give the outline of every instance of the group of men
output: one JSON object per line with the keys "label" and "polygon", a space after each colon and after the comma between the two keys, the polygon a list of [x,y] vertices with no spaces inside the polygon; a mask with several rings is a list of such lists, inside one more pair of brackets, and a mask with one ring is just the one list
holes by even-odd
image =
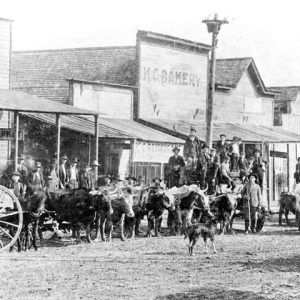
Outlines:
{"label": "group of men", "polygon": [[183,156],[179,155],[180,150],[177,146],[173,149],[174,155],[170,157],[166,173],[169,187],[178,186],[198,182],[203,190],[208,185],[210,192],[214,192],[217,184],[225,184],[233,189],[235,188],[235,184],[231,177],[233,173],[239,174],[240,180],[244,183],[248,175],[251,173],[255,174],[259,185],[262,189],[266,162],[262,158],[259,150],[255,150],[254,156],[246,159],[244,151],[240,151],[240,146],[242,142],[241,138],[234,137],[231,145],[227,142],[225,133],[220,135],[220,139],[215,148],[209,148],[204,142],[199,140],[196,136],[196,129],[191,127],[189,135],[184,145]]}
{"label": "group of men", "polygon": [[[209,148],[204,142],[199,140],[196,136],[196,129],[192,127],[190,130],[190,134],[185,143],[183,151],[183,156],[179,155],[180,150],[177,146],[173,149],[174,155],[170,157],[166,174],[169,187],[178,186],[198,182],[202,189],[208,185],[208,193],[215,193],[217,185],[225,184],[234,191],[235,183],[232,177],[232,173],[236,173],[244,186],[241,192],[244,199],[245,225],[245,233],[249,233],[249,225],[252,232],[255,232],[257,217],[261,204],[261,196],[263,188],[263,181],[266,161],[261,156],[260,150],[255,150],[254,155],[247,159],[244,152],[240,152],[240,145],[243,141],[235,136],[231,144],[227,143],[225,134],[220,134],[220,141],[216,144],[216,148]],[[300,159],[299,161],[299,182],[300,180]]]}
{"label": "group of men", "polygon": [[143,176],[139,176],[136,178],[130,175],[123,180],[121,179],[119,175],[98,175],[98,169],[99,164],[97,161],[93,161],[90,165],[86,165],[81,168],[78,167],[79,159],[75,157],[70,159],[65,155],[62,156],[58,165],[56,158],[53,157],[49,166],[42,166],[41,162],[36,161],[32,170],[29,170],[26,163],[26,156],[22,154],[19,156],[17,166],[13,165],[9,166],[5,173],[5,185],[14,192],[15,195],[19,198],[24,198],[31,195],[36,191],[42,188],[48,193],[52,193],[59,189],[67,189],[71,190],[79,188],[95,189],[102,188],[111,188],[127,186],[144,186],[144,180]]}

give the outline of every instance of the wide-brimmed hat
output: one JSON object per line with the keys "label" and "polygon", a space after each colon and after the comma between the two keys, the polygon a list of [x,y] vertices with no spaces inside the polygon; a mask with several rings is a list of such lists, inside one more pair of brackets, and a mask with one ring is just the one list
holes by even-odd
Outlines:
{"label": "wide-brimmed hat", "polygon": [[99,164],[97,160],[93,160],[95,161],[92,161],[91,165],[94,166],[99,166]]}
{"label": "wide-brimmed hat", "polygon": [[68,158],[66,154],[65,154],[59,158],[62,160],[68,160]]}
{"label": "wide-brimmed hat", "polygon": [[41,168],[42,167],[41,162],[36,162],[35,167],[37,168]]}
{"label": "wide-brimmed hat", "polygon": [[206,149],[205,148],[209,149],[209,147],[205,142],[202,146],[202,149]]}
{"label": "wide-brimmed hat", "polygon": [[161,183],[162,181],[163,180],[158,177],[156,177],[152,179],[152,182],[156,182],[154,181],[159,180]]}
{"label": "wide-brimmed hat", "polygon": [[124,181],[120,178],[122,177],[118,174],[114,175],[112,179],[118,181]]}
{"label": "wide-brimmed hat", "polygon": [[178,146],[175,146],[172,151],[175,152],[176,151],[180,151],[180,148],[176,147]]}
{"label": "wide-brimmed hat", "polygon": [[131,175],[128,176],[124,179],[128,180],[132,179],[134,181],[138,180],[136,179],[137,178]]}
{"label": "wide-brimmed hat", "polygon": [[220,133],[220,139],[222,136],[226,138],[226,135],[222,133],[221,135]]}
{"label": "wide-brimmed hat", "polygon": [[20,178],[21,174],[18,172],[20,171],[14,171],[9,175],[12,176],[19,176]]}
{"label": "wide-brimmed hat", "polygon": [[79,161],[80,160],[76,157],[75,157],[70,161],[73,163],[78,163]]}
{"label": "wide-brimmed hat", "polygon": [[238,137],[234,136],[233,139],[233,141],[238,141],[240,139]]}
{"label": "wide-brimmed hat", "polygon": [[190,129],[190,131],[192,131],[196,132],[197,131],[195,127],[191,126]]}
{"label": "wide-brimmed hat", "polygon": [[26,158],[27,157],[23,154],[20,154],[18,158],[20,160],[25,160]]}

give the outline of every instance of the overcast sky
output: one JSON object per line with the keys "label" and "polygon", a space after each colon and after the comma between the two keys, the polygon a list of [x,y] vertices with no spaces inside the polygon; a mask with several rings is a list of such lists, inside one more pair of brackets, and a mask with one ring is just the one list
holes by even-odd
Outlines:
{"label": "overcast sky", "polygon": [[1,17],[13,19],[13,50],[45,49],[98,46],[135,45],[135,34],[138,29],[154,31],[200,42],[210,44],[211,38],[207,32],[205,24],[200,23],[203,19],[218,13],[220,18],[226,17],[230,23],[223,26],[220,33],[217,54],[219,58],[252,56],[266,85],[300,85],[300,1],[294,0],[195,0],[153,0],[149,1],[139,0],[34,0],[1,0]]}

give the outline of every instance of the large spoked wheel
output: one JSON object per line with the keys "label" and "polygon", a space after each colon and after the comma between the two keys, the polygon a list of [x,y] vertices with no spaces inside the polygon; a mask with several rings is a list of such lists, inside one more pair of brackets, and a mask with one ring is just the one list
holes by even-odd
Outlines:
{"label": "large spoked wheel", "polygon": [[19,201],[15,195],[8,189],[0,185],[0,252],[10,248],[17,240],[20,234],[22,229],[23,219],[23,214],[21,206]]}

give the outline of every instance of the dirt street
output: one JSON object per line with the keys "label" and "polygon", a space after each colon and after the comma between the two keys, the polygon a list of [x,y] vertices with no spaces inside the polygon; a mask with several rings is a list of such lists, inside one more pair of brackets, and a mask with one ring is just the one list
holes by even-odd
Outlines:
{"label": "dirt street", "polygon": [[245,236],[242,232],[243,224],[241,220],[235,223],[236,235],[216,236],[216,243],[218,254],[209,253],[205,255],[203,241],[197,244],[195,250],[195,257],[188,256],[187,242],[181,237],[138,238],[122,242],[118,239],[114,239],[111,243],[102,242],[89,244],[85,243],[75,245],[68,242],[48,242],[46,247],[37,252],[31,250],[26,253],[1,253],[0,258],[1,275],[0,284],[0,299],[7,299],[155,299],[300,299],[300,235],[295,227],[278,226],[276,218],[272,217],[266,223],[263,233]]}

